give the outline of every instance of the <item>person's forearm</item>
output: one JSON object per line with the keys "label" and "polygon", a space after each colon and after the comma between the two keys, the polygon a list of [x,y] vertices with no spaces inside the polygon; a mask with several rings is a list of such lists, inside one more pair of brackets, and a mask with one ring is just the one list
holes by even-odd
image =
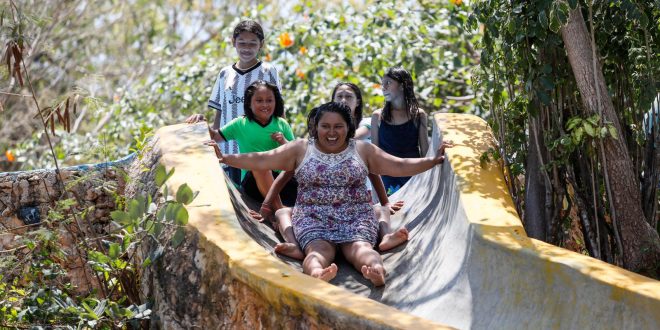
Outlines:
{"label": "person's forearm", "polygon": [[222,111],[215,111],[215,115],[213,124],[212,128],[216,130],[220,128],[221,112]]}
{"label": "person's forearm", "polygon": [[369,128],[365,126],[362,126],[357,129],[356,130],[355,135],[355,139],[360,140],[361,140],[367,137],[370,137],[370,132]]}
{"label": "person's forearm", "polygon": [[378,199],[383,206],[389,204],[389,200],[383,183],[382,180],[379,175],[370,173],[368,177],[371,182]]}
{"label": "person's forearm", "polygon": [[420,173],[425,171],[442,162],[442,160],[435,157],[426,157],[424,158],[401,158],[397,166],[389,167],[383,171],[382,175],[385,175],[397,177],[403,177],[412,176]]}
{"label": "person's forearm", "polygon": [[269,168],[270,163],[265,156],[262,155],[265,153],[247,153],[245,154],[224,154],[222,157],[221,162],[232,167],[255,171],[266,170],[282,170],[279,168]]}

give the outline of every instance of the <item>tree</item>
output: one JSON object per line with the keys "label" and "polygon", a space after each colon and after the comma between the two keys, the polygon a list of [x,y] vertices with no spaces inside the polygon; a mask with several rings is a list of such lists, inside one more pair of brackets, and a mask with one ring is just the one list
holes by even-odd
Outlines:
{"label": "tree", "polygon": [[621,244],[623,248],[623,261],[626,268],[639,272],[649,273],[660,263],[660,238],[657,231],[646,221],[641,202],[639,184],[635,179],[633,165],[622,135],[622,127],[617,116],[604,79],[599,61],[595,55],[597,51],[588,31],[579,6],[570,11],[567,24],[561,28],[561,34],[587,116],[597,114],[605,121],[614,125],[617,135],[600,141],[600,156],[605,170],[606,188],[611,204],[611,213],[613,224],[619,228]]}
{"label": "tree", "polygon": [[[544,0],[540,1],[492,1],[476,3],[472,23],[482,22],[483,38],[479,84],[484,91],[481,107],[491,110],[487,115],[499,140],[499,148],[486,156],[502,160],[507,169],[507,182],[529,235],[658,278],[657,240],[658,174],[657,130],[646,134],[643,119],[659,89],[657,83],[660,78],[660,28],[656,23],[660,17],[660,1],[639,2],[630,0],[593,2],[588,21],[592,30],[587,30],[582,16],[582,35],[575,32],[568,16],[572,12],[581,14],[578,0]],[[580,65],[576,60],[576,49],[589,56]]]}

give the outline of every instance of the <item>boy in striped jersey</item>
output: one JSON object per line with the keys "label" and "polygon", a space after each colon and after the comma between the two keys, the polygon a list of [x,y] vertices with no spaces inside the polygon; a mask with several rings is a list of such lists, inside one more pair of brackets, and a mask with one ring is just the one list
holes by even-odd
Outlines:
{"label": "boy in striped jersey", "polygon": [[[259,60],[257,56],[264,44],[264,31],[258,22],[247,20],[237,24],[233,31],[232,44],[236,50],[239,60],[235,63],[224,67],[218,74],[212,93],[208,102],[209,107],[216,110],[212,128],[216,130],[236,118],[244,115],[244,95],[246,88],[255,81],[262,80],[275,84],[281,91],[281,86],[277,71],[271,64]],[[221,148],[223,154],[235,154],[240,152],[235,141],[222,143]],[[225,166],[229,176],[235,184],[240,184],[241,170]],[[205,120],[203,114],[195,114],[186,119],[186,123],[194,123]]]}

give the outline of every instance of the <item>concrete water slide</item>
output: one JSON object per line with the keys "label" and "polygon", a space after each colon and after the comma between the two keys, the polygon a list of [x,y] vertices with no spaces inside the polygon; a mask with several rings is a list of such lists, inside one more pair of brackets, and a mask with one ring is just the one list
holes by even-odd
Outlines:
{"label": "concrete water slide", "polygon": [[433,141],[434,146],[441,136],[447,140],[453,140],[456,146],[448,151],[449,162],[412,178],[391,200],[405,200],[405,206],[393,219],[393,227],[407,226],[412,238],[405,245],[383,255],[388,276],[385,287],[374,288],[346,263],[339,260],[340,273],[330,284],[299,274],[300,264],[292,260],[276,257],[271,248],[278,240],[272,229],[249,218],[246,206],[250,204],[235,189],[225,189],[224,178],[217,169],[213,153],[200,145],[207,138],[204,126],[172,126],[161,129],[158,134],[162,151],[161,163],[177,168],[171,183],[173,189],[184,182],[201,192],[190,210],[190,229],[202,235],[207,259],[217,253],[228,273],[278,310],[315,319],[316,326],[367,328],[440,328],[446,326],[464,329],[475,328],[577,328],[660,329],[660,282],[627,271],[586,256],[528,238],[507,192],[501,169],[496,162],[480,164],[480,155],[494,145],[492,133],[483,120],[472,115],[436,114]]}

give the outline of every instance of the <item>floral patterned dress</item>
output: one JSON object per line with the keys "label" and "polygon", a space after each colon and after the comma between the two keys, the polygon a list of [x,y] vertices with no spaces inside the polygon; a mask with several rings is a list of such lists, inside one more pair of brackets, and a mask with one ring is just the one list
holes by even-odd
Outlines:
{"label": "floral patterned dress", "polygon": [[377,238],[378,223],[371,205],[371,194],[365,184],[368,172],[366,165],[357,153],[354,140],[350,140],[347,148],[342,152],[335,154],[324,154],[316,148],[314,141],[310,139],[304,159],[296,170],[295,175],[299,185],[297,198],[292,217],[294,233],[303,251],[311,241],[319,239],[326,240],[333,243],[343,243],[357,241],[366,241],[374,245]]}

